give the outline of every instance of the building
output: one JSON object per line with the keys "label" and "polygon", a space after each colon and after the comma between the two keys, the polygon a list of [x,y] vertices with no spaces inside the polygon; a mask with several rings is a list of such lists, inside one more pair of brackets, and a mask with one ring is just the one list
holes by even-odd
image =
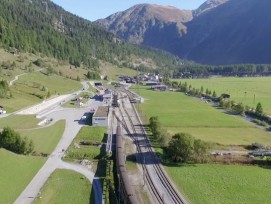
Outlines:
{"label": "building", "polygon": [[96,111],[95,110],[94,114],[92,118],[92,125],[95,126],[102,126],[107,127],[109,122],[108,118],[109,112],[109,106],[102,106],[98,107]]}
{"label": "building", "polygon": [[155,91],[164,91],[168,90],[168,87],[165,85],[154,85],[156,86],[152,86],[151,89]]}
{"label": "building", "polygon": [[160,85],[160,83],[156,81],[149,81],[144,84],[147,86],[151,86]]}
{"label": "building", "polygon": [[111,104],[112,98],[112,93],[108,93],[110,94],[104,94],[103,97],[103,102],[107,104]]}

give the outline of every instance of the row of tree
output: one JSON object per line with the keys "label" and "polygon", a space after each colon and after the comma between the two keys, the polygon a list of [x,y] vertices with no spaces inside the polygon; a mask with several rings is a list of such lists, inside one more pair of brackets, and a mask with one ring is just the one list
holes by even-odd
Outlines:
{"label": "row of tree", "polygon": [[269,64],[242,64],[224,65],[218,66],[206,65],[202,65],[191,63],[186,63],[178,69],[175,69],[172,73],[172,77],[174,78],[178,78],[183,77],[181,78],[200,77],[207,77],[211,75],[233,76],[246,76],[267,75],[271,75],[271,65]]}
{"label": "row of tree", "polygon": [[5,127],[0,134],[0,148],[4,148],[15,153],[20,154],[30,154],[34,149],[34,145],[32,140],[28,140],[26,137],[22,138],[19,133],[14,131],[14,130],[9,127]]}
{"label": "row of tree", "polygon": [[168,132],[161,124],[157,116],[149,118],[149,127],[152,133],[153,139],[158,142],[162,148],[164,148],[167,157],[170,161],[177,162],[198,162],[202,163],[207,161],[210,154],[209,152],[210,144],[199,139],[194,139],[190,134],[184,133],[178,133],[172,136]]}

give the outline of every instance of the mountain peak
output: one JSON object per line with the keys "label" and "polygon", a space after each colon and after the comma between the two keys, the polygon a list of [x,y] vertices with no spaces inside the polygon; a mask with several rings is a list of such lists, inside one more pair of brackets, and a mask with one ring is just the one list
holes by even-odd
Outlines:
{"label": "mountain peak", "polygon": [[227,2],[228,1],[230,0],[208,0],[202,4],[198,9],[194,10],[194,16],[198,16],[209,11],[210,10],[218,6]]}
{"label": "mountain peak", "polygon": [[145,34],[150,34],[155,32],[166,26],[172,26],[176,32],[181,32],[182,29],[185,30],[183,23],[190,21],[193,18],[192,11],[188,10],[181,10],[176,8],[172,6],[163,6],[155,4],[138,4],[122,12],[116,13],[110,16],[105,19],[101,19],[95,22],[97,24],[113,32],[129,42],[139,44],[143,42]]}

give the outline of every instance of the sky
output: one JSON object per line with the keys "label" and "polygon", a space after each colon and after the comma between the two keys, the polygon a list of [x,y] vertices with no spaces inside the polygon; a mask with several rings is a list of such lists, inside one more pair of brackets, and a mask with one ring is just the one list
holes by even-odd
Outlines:
{"label": "sky", "polygon": [[89,20],[94,21],[98,19],[105,18],[114,13],[125,10],[137,4],[146,3],[162,5],[169,6],[167,5],[173,6],[180,9],[195,9],[199,7],[202,3],[207,0],[51,0],[66,10],[72,13]]}

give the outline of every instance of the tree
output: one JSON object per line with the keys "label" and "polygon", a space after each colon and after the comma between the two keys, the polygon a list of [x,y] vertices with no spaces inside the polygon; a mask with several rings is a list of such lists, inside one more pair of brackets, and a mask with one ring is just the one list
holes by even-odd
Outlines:
{"label": "tree", "polygon": [[208,143],[203,141],[199,139],[195,139],[193,145],[193,151],[194,149],[193,155],[193,159],[194,161],[203,163],[204,162],[208,159],[209,153],[209,145]]}
{"label": "tree", "polygon": [[161,126],[161,123],[159,121],[157,116],[154,116],[150,118],[149,121],[149,126],[151,131],[154,138],[157,139],[158,137],[158,133]]}
{"label": "tree", "polygon": [[26,138],[21,138],[20,134],[9,127],[5,127],[0,134],[0,147],[4,148],[15,153],[22,154],[28,154],[32,152],[34,148],[33,142],[31,139],[30,141],[25,137]]}
{"label": "tree", "polygon": [[255,114],[258,116],[264,115],[263,114],[263,110],[262,106],[260,102],[258,102],[255,110]]}
{"label": "tree", "polygon": [[192,155],[193,151],[193,139],[190,134],[184,133],[176,133],[172,138],[169,143],[167,150],[169,157],[175,162],[180,162],[178,161],[185,162],[189,161]]}
{"label": "tree", "polygon": [[243,104],[241,103],[236,104],[238,105],[233,106],[233,111],[236,113],[234,114],[243,115],[245,114],[245,108]]}
{"label": "tree", "polygon": [[215,91],[214,90],[212,96],[215,97],[217,97],[217,95]]}

